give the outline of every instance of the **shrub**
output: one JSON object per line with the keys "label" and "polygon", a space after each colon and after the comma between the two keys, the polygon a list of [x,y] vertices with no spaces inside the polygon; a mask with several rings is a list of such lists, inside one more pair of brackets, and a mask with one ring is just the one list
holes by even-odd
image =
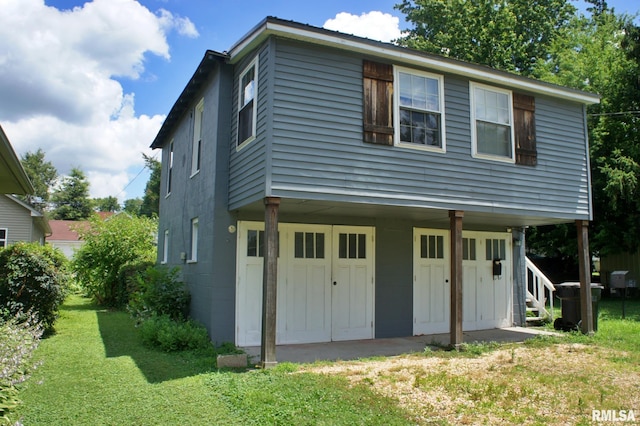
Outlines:
{"label": "shrub", "polygon": [[6,321],[0,318],[0,423],[10,423],[9,414],[19,405],[18,390],[16,386],[28,379],[30,370],[35,369],[37,365],[31,362],[32,356],[39,343],[43,330],[34,313],[24,314],[20,313]]}
{"label": "shrub", "polygon": [[49,246],[44,246],[34,243],[25,243],[21,242],[0,250],[0,307],[4,307],[10,316],[16,315],[20,312],[33,311],[38,317],[44,328],[48,330],[52,329],[57,313],[58,308],[65,298],[69,275],[66,269],[66,259],[60,251]]}
{"label": "shrub", "polygon": [[157,347],[167,352],[186,350],[195,350],[211,348],[211,343],[206,328],[200,324],[192,320],[184,321],[176,321],[172,319],[167,315],[153,315],[142,323],[141,328],[142,340],[145,345],[153,347]]}
{"label": "shrub", "polygon": [[138,290],[131,295],[128,308],[131,314],[140,321],[151,315],[166,315],[171,319],[175,321],[186,319],[188,316],[190,301],[190,294],[185,288],[184,284],[179,278],[180,269],[177,267],[171,269],[161,266],[157,267],[151,267],[146,270],[144,274],[138,275]]}
{"label": "shrub", "polygon": [[90,226],[85,229],[78,229],[79,236],[86,242],[76,253],[72,264],[77,276],[88,295],[101,305],[120,306],[126,304],[127,296],[123,294],[123,288],[118,285],[118,275],[121,267],[129,262],[138,261],[146,261],[153,262],[156,256],[154,241],[158,223],[153,219],[138,217],[133,217],[126,214],[117,214],[106,220],[101,220],[97,215],[90,218]]}
{"label": "shrub", "polygon": [[132,294],[140,290],[139,285],[140,279],[146,272],[148,268],[153,267],[154,262],[147,260],[141,260],[137,259],[123,264],[118,271],[117,280],[117,293],[116,298],[118,306],[125,306],[127,305]]}

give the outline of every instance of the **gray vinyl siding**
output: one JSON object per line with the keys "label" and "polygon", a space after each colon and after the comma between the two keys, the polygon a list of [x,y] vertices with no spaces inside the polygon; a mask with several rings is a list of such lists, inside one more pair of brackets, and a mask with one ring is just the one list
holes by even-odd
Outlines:
{"label": "gray vinyl siding", "polygon": [[[443,209],[457,209],[487,213],[516,214],[568,219],[587,219],[589,215],[588,180],[582,105],[540,97],[536,98],[538,166],[530,167],[472,158],[469,92],[469,80],[445,74],[446,153],[435,153],[406,148],[371,145],[362,142],[362,58],[335,50],[319,48],[277,39],[275,54],[275,80],[273,84],[273,137],[271,149],[271,186],[265,189],[272,196],[321,200],[358,202]],[[256,164],[246,159],[245,164]]]}
{"label": "gray vinyl siding", "polygon": [[24,241],[28,242],[39,241],[43,237],[42,232],[37,229],[31,216],[31,212],[20,205],[3,194],[0,194],[0,229],[7,229],[7,245],[13,244],[17,242]]}
{"label": "gray vinyl siding", "polygon": [[[180,267],[182,277],[191,295],[191,316],[205,325],[213,339],[218,342],[233,341],[235,322],[235,236],[229,233],[228,227],[236,222],[227,209],[229,151],[231,104],[231,87],[232,71],[230,67],[218,67],[208,84],[193,99],[193,103],[183,116],[172,135],[163,145],[163,164],[168,164],[169,142],[174,139],[174,157],[171,195],[161,198],[160,207],[158,261],[162,260],[165,229],[169,231],[169,241],[167,267]],[[193,113],[196,105],[204,97],[204,103],[200,171],[191,177],[191,164],[193,144]],[[197,262],[187,262],[180,257],[183,252],[188,260],[191,246],[191,219],[198,217],[198,251]],[[162,187],[166,188],[167,170],[163,166]]]}
{"label": "gray vinyl siding", "polygon": [[413,223],[406,221],[380,220],[376,227],[376,258],[375,268],[376,272],[375,301],[375,337],[380,338],[409,336],[413,335]]}
{"label": "gray vinyl siding", "polygon": [[[270,141],[270,116],[271,112],[269,95],[273,73],[271,63],[271,43],[266,43],[254,54],[250,55],[234,67],[232,101],[230,152],[229,209],[232,210],[240,206],[259,200],[267,195],[267,172],[268,162],[267,154]],[[256,101],[254,105],[257,109],[256,138],[238,150],[237,145],[238,87],[240,74],[258,54],[258,89]]]}

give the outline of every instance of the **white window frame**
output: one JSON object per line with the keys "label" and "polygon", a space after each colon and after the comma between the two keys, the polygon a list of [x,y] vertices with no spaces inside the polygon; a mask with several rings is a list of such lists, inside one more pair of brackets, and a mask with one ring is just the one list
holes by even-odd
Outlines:
{"label": "white window frame", "polygon": [[173,169],[173,161],[174,157],[173,153],[174,149],[174,141],[172,138],[169,145],[169,149],[167,161],[167,170],[166,189],[166,193],[165,198],[171,194],[172,179]]}
{"label": "white window frame", "polygon": [[0,231],[4,231],[4,238],[0,239],[0,248],[4,248],[7,247],[8,243],[8,228],[0,228]]}
{"label": "white window frame", "polygon": [[[394,66],[394,105],[393,110],[394,118],[394,145],[396,146],[441,153],[446,153],[446,136],[445,127],[446,129],[444,94],[444,76],[414,69]],[[440,138],[441,146],[432,146],[400,141],[400,73],[411,74],[422,77],[437,80],[438,84],[438,106],[439,110],[421,109],[415,109],[427,113],[436,113],[440,115]]]}
{"label": "white window frame", "polygon": [[200,171],[201,164],[202,136],[202,129],[204,110],[204,98],[202,98],[196,106],[194,110],[193,140],[192,145],[191,175],[191,178]]}
{"label": "white window frame", "polygon": [[193,263],[197,262],[198,252],[198,237],[199,219],[196,217],[191,220],[191,238],[190,257],[187,263]]}
{"label": "white window frame", "polygon": [[[474,82],[470,82],[470,105],[472,152],[472,157],[509,163],[515,163],[515,136],[514,123],[513,108],[512,91]],[[502,156],[483,153],[479,153],[477,148],[476,106],[475,91],[476,87],[480,89],[506,95],[507,97],[509,112],[509,119],[511,151],[511,157]],[[502,125],[506,125],[503,123],[496,122],[495,124]]]}
{"label": "white window frame", "polygon": [[[256,56],[241,72],[238,77],[238,104],[236,118],[236,134],[237,132],[236,150],[239,151],[254,140],[255,140],[257,131],[257,112],[258,82],[259,77],[258,74],[259,66],[258,57]],[[242,79],[252,67],[254,70],[253,102],[252,121],[252,134],[244,140],[240,142],[240,113],[244,105],[242,105],[243,93]]]}
{"label": "white window frame", "polygon": [[168,229],[164,231],[163,246],[163,257],[161,263],[161,264],[165,264],[168,262],[169,246],[169,231]]}

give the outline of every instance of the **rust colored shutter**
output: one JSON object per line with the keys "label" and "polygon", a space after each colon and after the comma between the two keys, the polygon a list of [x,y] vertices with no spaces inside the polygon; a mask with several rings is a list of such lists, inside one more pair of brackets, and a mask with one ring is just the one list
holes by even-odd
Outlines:
{"label": "rust colored shutter", "polygon": [[363,124],[364,136],[364,142],[385,145],[393,145],[393,69],[392,65],[371,62],[365,60],[363,63],[363,86],[364,120]]}
{"label": "rust colored shutter", "polygon": [[535,97],[526,95],[515,93],[513,95],[514,121],[516,156],[516,164],[531,166],[537,165],[537,153],[535,123]]}

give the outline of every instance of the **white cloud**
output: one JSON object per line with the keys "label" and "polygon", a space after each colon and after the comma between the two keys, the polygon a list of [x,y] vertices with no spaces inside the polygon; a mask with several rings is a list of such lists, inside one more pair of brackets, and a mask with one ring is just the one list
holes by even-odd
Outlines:
{"label": "white cloud", "polygon": [[193,23],[187,18],[180,17],[176,17],[170,12],[164,9],[160,9],[159,13],[161,22],[164,28],[168,30],[172,29],[176,29],[179,34],[192,38],[197,38],[199,34]]}
{"label": "white cloud", "polygon": [[399,26],[399,18],[387,13],[383,13],[379,11],[372,11],[367,13],[363,13],[359,16],[344,12],[340,12],[332,19],[327,20],[322,27],[327,29],[355,35],[385,42],[389,42],[400,37],[401,33]]}
{"label": "white cloud", "polygon": [[0,16],[0,121],[18,154],[42,148],[61,174],[67,174],[73,166],[80,167],[90,179],[92,196],[116,195],[131,177],[126,169],[143,166],[142,152],[150,153],[148,147],[163,121],[163,116],[136,116],[134,108],[134,94],[125,94],[116,77],[139,79],[144,72],[145,55],[149,53],[169,60],[168,32],[174,30],[183,35],[196,38],[198,34],[191,20],[160,10],[156,15],[134,0],[94,0],[74,9],[62,11],[44,4],[44,0],[3,0]]}

